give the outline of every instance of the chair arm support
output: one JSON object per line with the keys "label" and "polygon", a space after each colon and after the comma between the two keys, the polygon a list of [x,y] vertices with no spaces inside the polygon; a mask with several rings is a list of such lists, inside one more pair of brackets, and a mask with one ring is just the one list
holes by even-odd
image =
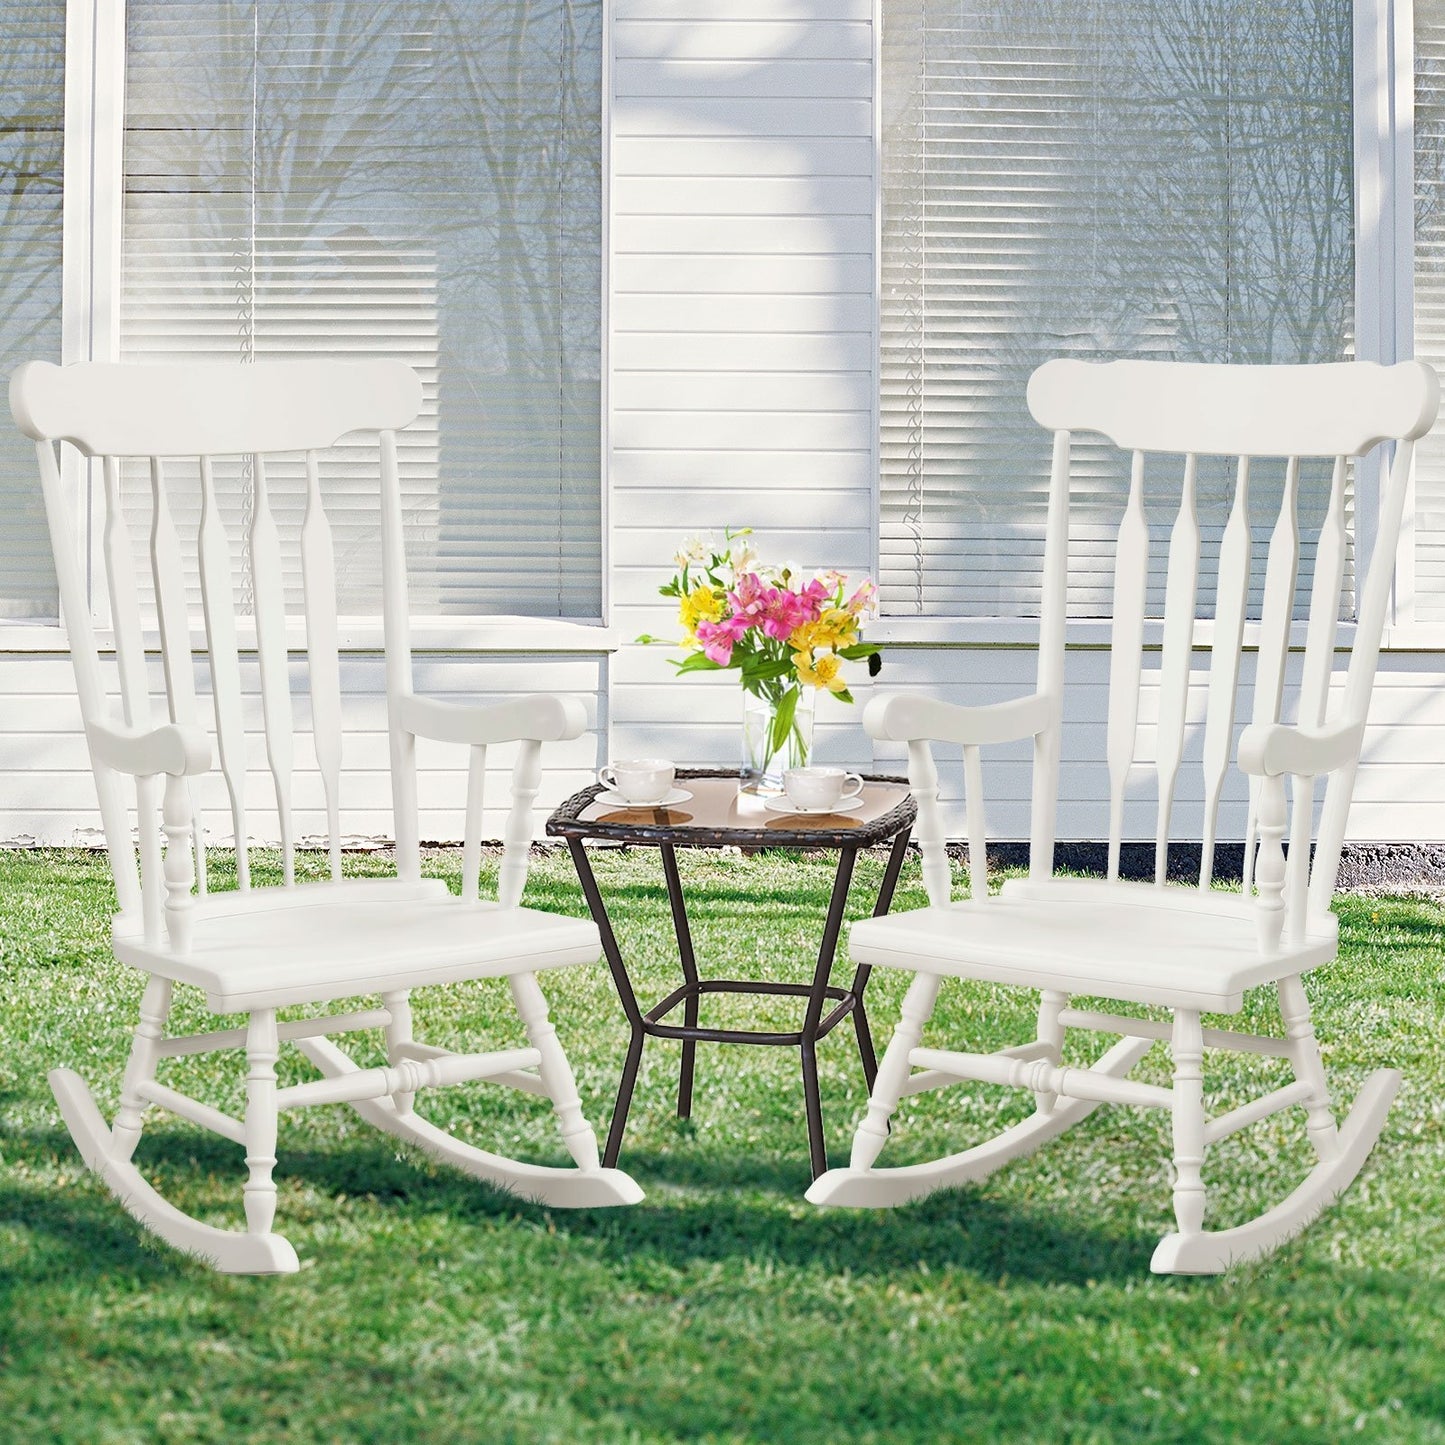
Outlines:
{"label": "chair arm support", "polygon": [[210,738],[203,729],[169,723],[152,729],[135,729],[103,722],[86,723],[86,733],[91,752],[96,761],[121,773],[141,777],[158,775],[191,776],[208,772],[212,759]]}
{"label": "chair arm support", "polygon": [[912,742],[926,739],[965,745],[986,745],[1032,737],[1045,730],[1055,717],[1052,700],[1041,693],[993,704],[967,707],[913,694],[893,693],[875,697],[866,704],[862,719],[864,730],[875,740]]}
{"label": "chair arm support", "polygon": [[1359,753],[1363,723],[1351,723],[1325,729],[1314,729],[1278,724],[1248,726],[1241,731],[1238,747],[1238,759],[1241,770],[1250,775],[1272,777],[1288,773],[1308,777],[1330,773],[1355,761]]}
{"label": "chair arm support", "polygon": [[396,721],[404,732],[438,741],[475,746],[518,741],[548,742],[575,739],[587,729],[586,708],[579,697],[553,694],[530,694],[493,705],[473,705],[407,694],[396,700]]}

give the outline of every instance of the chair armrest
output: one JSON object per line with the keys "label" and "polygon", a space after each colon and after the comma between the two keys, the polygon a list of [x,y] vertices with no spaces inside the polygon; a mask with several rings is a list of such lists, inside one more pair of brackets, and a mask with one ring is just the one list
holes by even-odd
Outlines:
{"label": "chair armrest", "polygon": [[1308,777],[1326,774],[1355,761],[1358,756],[1363,728],[1362,723],[1350,723],[1327,729],[1314,729],[1278,724],[1248,726],[1241,731],[1238,747],[1238,759],[1241,770],[1250,775],[1272,777],[1288,773]]}
{"label": "chair armrest", "polygon": [[893,693],[875,697],[865,706],[862,721],[865,731],[875,740],[908,742],[925,739],[967,745],[986,745],[1032,737],[1047,728],[1055,717],[1052,701],[1041,693],[993,704],[967,707],[913,694]]}
{"label": "chair armrest", "polygon": [[210,738],[203,729],[169,723],[152,729],[137,729],[101,722],[86,723],[86,733],[92,755],[99,762],[121,773],[141,777],[163,774],[174,776],[191,776],[208,772],[212,758]]}
{"label": "chair armrest", "polygon": [[580,737],[587,729],[586,707],[578,697],[553,694],[530,694],[493,705],[466,704],[407,694],[396,700],[396,719],[403,731],[438,741],[476,746],[517,741],[561,741]]}

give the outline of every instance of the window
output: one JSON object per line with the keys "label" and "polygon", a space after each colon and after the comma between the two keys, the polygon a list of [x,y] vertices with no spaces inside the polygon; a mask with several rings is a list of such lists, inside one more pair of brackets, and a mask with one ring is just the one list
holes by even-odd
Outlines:
{"label": "window", "polygon": [[[1416,354],[1445,374],[1445,0],[1415,0],[1414,170],[1415,174],[1414,320]],[[1445,438],[1440,426],[1417,447],[1414,529],[1414,620],[1437,625],[1445,621]]]}
{"label": "window", "polygon": [[[265,358],[325,355],[398,355],[423,375],[426,411],[401,442],[414,611],[422,615],[507,613],[594,618],[600,616],[601,2],[535,4],[522,0],[129,0],[120,351],[125,358]],[[336,538],[341,609],[352,616],[379,612],[379,553],[372,483],[349,474],[343,457],[323,479]],[[275,480],[277,510],[302,509],[301,468]],[[244,535],[249,487],[239,468],[231,477],[233,535]]]}
{"label": "window", "polygon": [[[62,167],[64,128],[65,5],[62,0],[8,0],[0,9],[0,94],[5,95],[6,123],[0,131],[0,352],[7,372],[26,358],[59,356],[61,323]],[[0,531],[0,620],[54,620],[58,614],[58,598],[32,448],[13,426],[0,427],[0,504],[5,519]]]}
{"label": "window", "polygon": [[[1341,359],[1350,353],[1353,293],[1351,4],[1342,0],[1250,0],[1184,8],[1166,0],[1045,0],[885,0],[883,41],[880,584],[887,612],[964,617],[1036,615],[1049,458],[1047,438],[1029,417],[1023,396],[1030,371],[1051,355],[1138,355],[1200,361],[1291,362]],[[1099,447],[1094,494],[1076,511],[1070,612],[1086,617],[1107,609],[1112,563],[1106,525],[1121,513],[1128,482],[1109,448]],[[1201,524],[1222,533],[1233,471],[1222,467],[1201,484]],[[1262,538],[1273,522],[1271,500],[1262,487],[1254,520]],[[1315,492],[1322,515],[1329,469],[1321,467]],[[1162,604],[1164,526],[1155,586]]]}

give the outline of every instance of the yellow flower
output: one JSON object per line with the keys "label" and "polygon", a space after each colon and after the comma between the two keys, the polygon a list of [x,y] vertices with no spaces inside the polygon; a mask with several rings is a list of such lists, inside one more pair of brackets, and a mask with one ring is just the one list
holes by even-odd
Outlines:
{"label": "yellow flower", "polygon": [[793,660],[800,681],[818,688],[826,688],[834,693],[844,691],[847,683],[841,672],[841,661],[836,655],[826,652],[815,657],[803,652],[795,652]]}
{"label": "yellow flower", "polygon": [[683,644],[688,647],[696,644],[696,628],[700,622],[721,620],[725,598],[722,594],[706,584],[700,584],[679,602],[679,618],[685,629]]}

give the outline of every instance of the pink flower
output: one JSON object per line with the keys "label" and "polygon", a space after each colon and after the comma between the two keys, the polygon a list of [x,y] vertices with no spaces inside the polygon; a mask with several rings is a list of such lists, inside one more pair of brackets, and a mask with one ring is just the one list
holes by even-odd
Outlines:
{"label": "pink flower", "polygon": [[846,610],[855,615],[872,608],[877,590],[875,583],[869,579],[865,579],[846,604]]}
{"label": "pink flower", "polygon": [[703,644],[704,655],[718,666],[726,667],[730,664],[733,648],[736,642],[747,630],[750,624],[745,618],[734,616],[717,623],[704,621],[697,624],[696,633],[698,641]]}
{"label": "pink flower", "polygon": [[750,626],[761,620],[766,604],[765,599],[769,594],[768,590],[763,588],[757,573],[747,572],[737,578],[733,590],[728,593],[728,600],[735,615],[744,618]]}
{"label": "pink flower", "polygon": [[798,627],[817,620],[829,595],[826,588],[820,581],[815,580],[799,593],[785,588],[770,588],[764,595],[764,611],[763,630],[767,636],[785,642]]}

